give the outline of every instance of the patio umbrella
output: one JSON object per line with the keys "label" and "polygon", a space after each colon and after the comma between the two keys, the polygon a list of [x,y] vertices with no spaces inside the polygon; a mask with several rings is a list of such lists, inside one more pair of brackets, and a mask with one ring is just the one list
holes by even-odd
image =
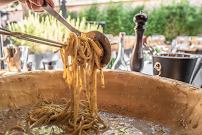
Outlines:
{"label": "patio umbrella", "polygon": [[60,8],[61,11],[62,9],[62,15],[66,20],[67,16],[67,12],[66,5],[66,0],[62,0],[62,4]]}

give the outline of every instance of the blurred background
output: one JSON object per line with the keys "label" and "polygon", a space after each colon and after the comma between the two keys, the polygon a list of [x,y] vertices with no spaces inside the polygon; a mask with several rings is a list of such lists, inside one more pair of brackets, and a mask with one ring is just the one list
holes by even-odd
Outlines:
{"label": "blurred background", "polygon": [[[132,35],[134,32],[134,24],[132,20],[133,16],[141,10],[149,16],[149,20],[146,26],[147,30],[145,33],[145,36],[151,36],[155,34],[160,34],[165,36],[167,41],[172,41],[175,37],[180,35],[195,36],[201,34],[202,28],[202,0],[176,0],[172,1],[160,0],[53,0],[56,6],[55,9],[59,11],[62,7],[63,3],[66,7],[67,13],[72,18],[78,19],[79,18],[85,17],[87,21],[91,21],[106,22],[105,29],[104,33],[114,35],[118,35],[120,31],[126,32],[126,35]],[[8,21],[17,23],[22,19],[29,16],[28,8],[22,3],[15,2],[12,4],[0,7],[0,11],[3,13],[1,18],[3,26],[6,26]],[[39,13],[40,17],[43,17],[49,15],[46,13]]]}
{"label": "blurred background", "polygon": [[[111,62],[105,67],[111,69],[118,55],[119,45],[119,32],[126,32],[124,47],[124,53],[122,55],[124,63],[119,68],[119,70],[125,70],[130,71],[130,62],[132,50],[135,46],[135,24],[133,20],[134,15],[140,12],[141,10],[148,15],[149,19],[146,25],[146,30],[143,39],[143,44],[146,43],[148,47],[154,48],[157,53],[179,53],[177,52],[189,53],[198,55],[202,54],[202,0],[121,0],[53,0],[55,4],[55,8],[71,25],[84,32],[92,30],[97,30],[104,33],[108,38],[111,44],[112,52]],[[27,8],[27,6],[21,3],[15,2],[2,6],[0,8],[1,27],[14,31],[21,32],[56,41],[65,42],[70,32],[60,23],[46,12],[42,13],[35,13]],[[3,47],[8,46],[14,46],[18,47],[25,46],[24,50],[28,49],[27,55],[23,55],[24,59],[24,63],[33,63],[30,65],[34,66],[34,70],[39,70],[44,69],[44,62],[50,62],[55,63],[57,68],[61,69],[63,68],[61,59],[59,53],[53,53],[57,48],[42,45],[1,35],[1,57],[4,58],[5,54]],[[147,48],[144,48],[144,55],[145,65],[142,73],[153,75],[152,57]],[[2,59],[2,63],[1,68],[10,70],[5,59]],[[202,79],[202,72],[200,72],[198,80]],[[196,84],[200,86],[202,84]]]}

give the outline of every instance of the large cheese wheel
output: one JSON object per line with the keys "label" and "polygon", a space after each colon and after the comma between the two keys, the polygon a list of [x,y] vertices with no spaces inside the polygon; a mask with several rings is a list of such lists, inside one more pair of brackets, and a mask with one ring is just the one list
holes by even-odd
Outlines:
{"label": "large cheese wheel", "polygon": [[[176,131],[176,134],[181,134],[183,133],[193,135],[198,135],[202,134],[202,89],[182,82],[164,78],[145,75],[140,73],[119,71],[106,70],[104,72],[106,89],[101,89],[100,76],[98,73],[98,109],[104,110],[124,115],[135,117],[160,123]],[[20,73],[13,75],[9,75],[0,77],[0,110],[8,109],[9,107],[16,106],[20,107],[33,104],[42,98],[44,99],[58,101],[62,98],[70,98],[70,94],[68,90],[68,86],[62,77],[63,71],[35,71],[33,72]]]}

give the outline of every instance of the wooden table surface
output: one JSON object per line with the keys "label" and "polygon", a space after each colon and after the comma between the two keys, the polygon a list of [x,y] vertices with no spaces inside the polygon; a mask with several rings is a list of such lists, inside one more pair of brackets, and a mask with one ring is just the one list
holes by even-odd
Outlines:
{"label": "wooden table surface", "polygon": [[193,48],[183,49],[179,49],[178,47],[178,51],[182,51],[186,52],[186,51],[190,52],[194,52],[198,49],[197,48]]}
{"label": "wooden table surface", "polygon": [[198,48],[200,47],[196,47],[192,48],[182,49],[178,48],[178,51],[181,51],[189,53],[196,53],[199,49],[201,52],[202,48],[202,47]]}

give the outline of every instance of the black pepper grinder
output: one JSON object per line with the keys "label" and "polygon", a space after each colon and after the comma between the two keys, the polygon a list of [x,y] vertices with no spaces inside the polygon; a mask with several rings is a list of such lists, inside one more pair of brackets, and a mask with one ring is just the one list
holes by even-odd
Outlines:
{"label": "black pepper grinder", "polygon": [[143,41],[143,36],[146,29],[145,26],[145,24],[148,20],[148,16],[140,11],[140,13],[136,14],[133,19],[136,24],[135,30],[136,36],[136,44],[134,48],[132,53],[130,65],[131,69],[131,71],[135,71],[140,72],[142,69],[144,65],[143,52],[143,47],[142,49]]}

